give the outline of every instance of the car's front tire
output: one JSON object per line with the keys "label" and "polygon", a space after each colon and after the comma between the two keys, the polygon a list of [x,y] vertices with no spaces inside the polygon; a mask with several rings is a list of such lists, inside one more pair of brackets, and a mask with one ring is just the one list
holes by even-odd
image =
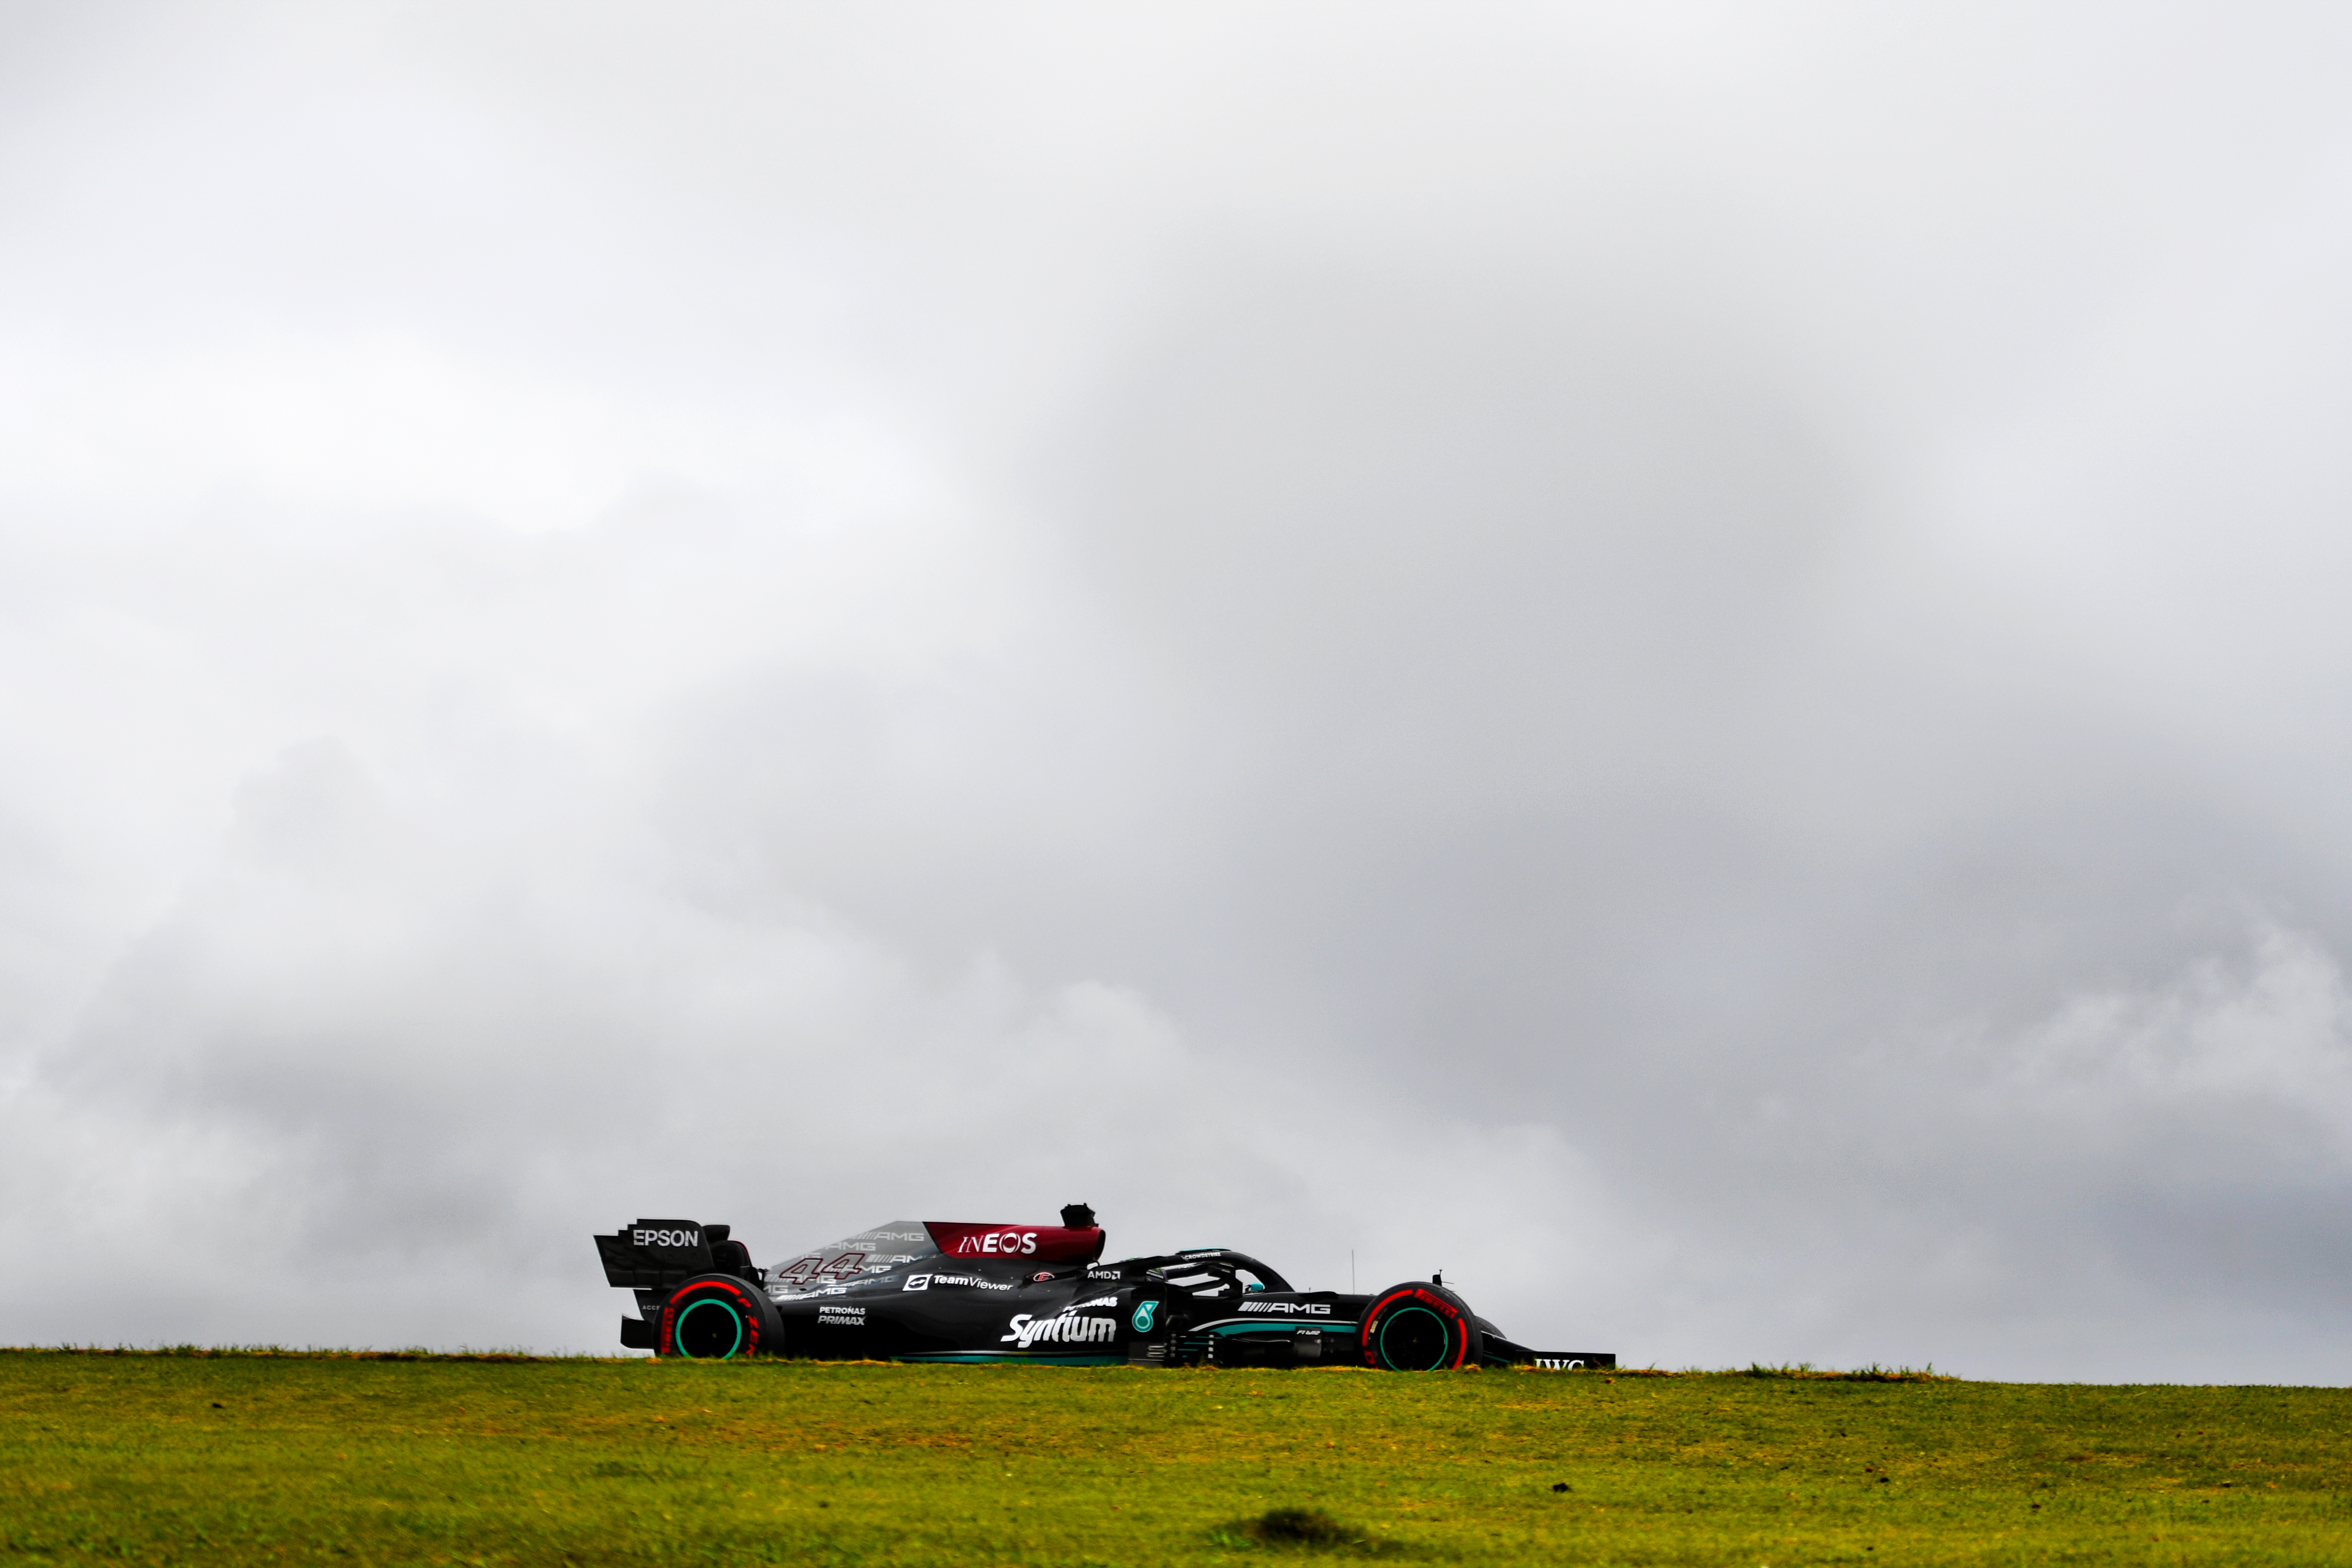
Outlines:
{"label": "car's front tire", "polygon": [[656,1354],[688,1359],[722,1360],[782,1353],[782,1323],[774,1305],[758,1287],[729,1275],[706,1275],[686,1281],[665,1301],[656,1327]]}
{"label": "car's front tire", "polygon": [[1360,1320],[1359,1347],[1363,1365],[1378,1370],[1404,1371],[1452,1370],[1481,1363],[1484,1335],[1466,1303],[1452,1291],[1434,1284],[1409,1282],[1393,1286],[1375,1298]]}

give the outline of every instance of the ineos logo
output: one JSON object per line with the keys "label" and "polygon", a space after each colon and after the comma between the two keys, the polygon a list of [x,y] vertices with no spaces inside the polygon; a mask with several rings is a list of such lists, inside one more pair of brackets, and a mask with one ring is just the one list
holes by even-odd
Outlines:
{"label": "ineos logo", "polygon": [[976,1237],[968,1235],[961,1238],[958,1253],[965,1255],[976,1253],[1011,1256],[1031,1254],[1036,1252],[1037,1239],[1036,1232],[1006,1231],[992,1232]]}
{"label": "ineos logo", "polygon": [[633,1231],[633,1242],[635,1247],[693,1247],[700,1246],[700,1236],[698,1230],[665,1229],[636,1229]]}

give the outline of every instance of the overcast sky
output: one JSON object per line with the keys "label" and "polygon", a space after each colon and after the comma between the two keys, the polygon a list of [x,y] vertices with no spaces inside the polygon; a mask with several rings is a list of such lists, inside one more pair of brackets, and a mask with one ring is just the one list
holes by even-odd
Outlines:
{"label": "overcast sky", "polygon": [[1517,1339],[1664,1365],[1894,1362],[2004,1378],[2352,1382],[2352,14],[2338,5],[594,5],[0,8],[0,1341],[613,1347],[618,1313],[587,1237],[640,1215],[731,1221],[761,1260],[890,1217],[1034,1221],[1091,1200],[1119,1253],[1228,1244],[1315,1286],[1375,1288],[1437,1268]]}

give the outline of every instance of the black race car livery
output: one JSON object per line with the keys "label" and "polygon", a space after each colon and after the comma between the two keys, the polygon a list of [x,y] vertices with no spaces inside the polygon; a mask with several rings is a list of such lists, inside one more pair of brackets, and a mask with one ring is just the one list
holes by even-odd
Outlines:
{"label": "black race car livery", "polygon": [[634,1291],[641,1312],[621,1320],[621,1344],[663,1355],[719,1359],[754,1355],[945,1363],[1018,1362],[1058,1365],[1358,1365],[1403,1372],[1520,1363],[1561,1370],[1614,1367],[1612,1352],[1537,1351],[1509,1340],[1438,1279],[1405,1282],[1372,1295],[1297,1289],[1269,1266],[1236,1250],[1212,1248],[1102,1262],[1106,1236],[1087,1205],[1069,1205],[1057,1226],[898,1220],[807,1251],[770,1268],[759,1268],[726,1225],[646,1218],[595,1240],[610,1285]]}

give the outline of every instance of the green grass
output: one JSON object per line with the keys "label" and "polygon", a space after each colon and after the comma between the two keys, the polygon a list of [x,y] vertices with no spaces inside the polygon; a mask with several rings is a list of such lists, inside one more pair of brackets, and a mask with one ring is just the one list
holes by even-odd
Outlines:
{"label": "green grass", "polygon": [[1891,1373],[1834,1378],[1792,1367],[1722,1374],[1255,1373],[331,1356],[0,1352],[0,1566],[52,1562],[297,1563],[1259,1563],[1353,1559],[1601,1563],[2352,1563],[2352,1390],[1993,1384]]}

